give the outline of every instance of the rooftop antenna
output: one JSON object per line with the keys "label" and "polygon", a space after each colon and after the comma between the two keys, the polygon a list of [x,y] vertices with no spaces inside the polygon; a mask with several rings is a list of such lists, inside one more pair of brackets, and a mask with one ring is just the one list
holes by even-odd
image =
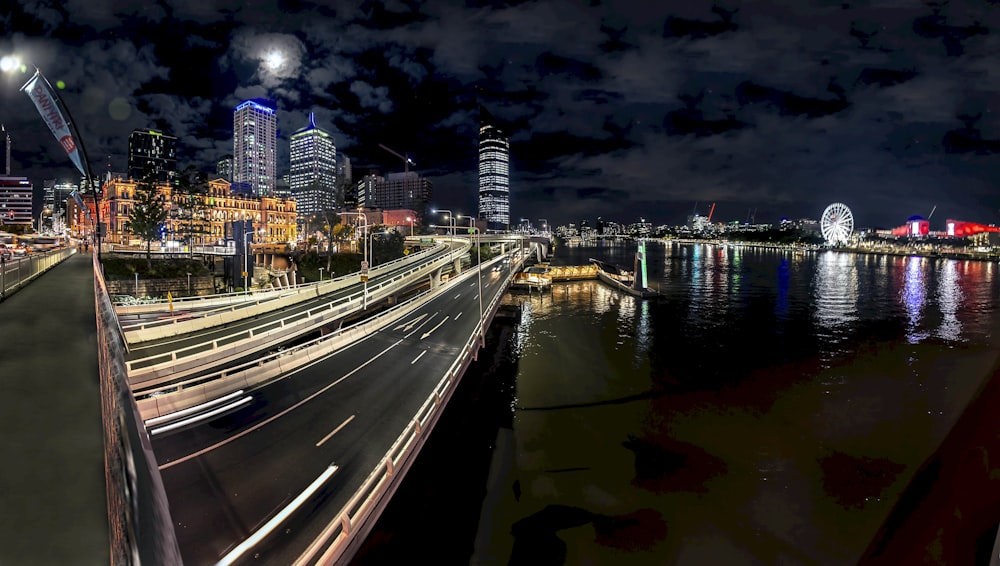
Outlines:
{"label": "rooftop antenna", "polygon": [[932,216],[936,209],[936,205],[935,204],[927,218],[927,220],[930,220],[931,216]]}

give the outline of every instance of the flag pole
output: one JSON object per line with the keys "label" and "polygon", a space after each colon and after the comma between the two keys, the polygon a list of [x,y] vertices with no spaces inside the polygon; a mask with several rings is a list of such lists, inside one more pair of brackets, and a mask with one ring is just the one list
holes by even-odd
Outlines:
{"label": "flag pole", "polygon": [[[65,126],[73,139],[73,143],[80,152],[80,160],[74,160],[74,156],[70,154],[71,158],[83,174],[90,187],[95,206],[95,219],[96,225],[95,232],[97,257],[100,261],[101,251],[101,226],[98,196],[82,136],[76,126],[68,107],[37,66],[35,76],[20,88],[23,92],[36,78],[40,78],[60,109],[66,114]],[[39,102],[28,93],[36,105],[51,129],[53,125],[39,106]],[[53,129],[53,135],[57,130]],[[61,145],[63,140],[59,139]]]}

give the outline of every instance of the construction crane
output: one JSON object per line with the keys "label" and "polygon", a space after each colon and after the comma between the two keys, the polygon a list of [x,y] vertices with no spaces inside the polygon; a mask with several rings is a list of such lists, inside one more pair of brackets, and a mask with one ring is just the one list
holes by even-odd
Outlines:
{"label": "construction crane", "polygon": [[381,148],[401,159],[404,161],[404,173],[408,173],[408,168],[410,164],[416,165],[414,161],[407,156],[402,155],[395,151],[382,144],[378,144]]}
{"label": "construction crane", "polygon": [[714,209],[716,205],[716,203],[712,203],[709,213],[707,217],[707,222],[711,224],[711,219],[714,212]]}

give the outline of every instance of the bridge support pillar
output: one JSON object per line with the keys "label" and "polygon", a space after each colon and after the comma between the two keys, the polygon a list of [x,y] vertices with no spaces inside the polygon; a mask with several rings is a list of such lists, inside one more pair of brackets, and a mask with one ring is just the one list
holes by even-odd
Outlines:
{"label": "bridge support pillar", "polygon": [[453,270],[455,275],[457,275],[461,273],[461,257],[457,257],[453,262]]}
{"label": "bridge support pillar", "polygon": [[431,289],[437,288],[441,283],[441,277],[443,268],[439,268],[433,272],[429,276]]}

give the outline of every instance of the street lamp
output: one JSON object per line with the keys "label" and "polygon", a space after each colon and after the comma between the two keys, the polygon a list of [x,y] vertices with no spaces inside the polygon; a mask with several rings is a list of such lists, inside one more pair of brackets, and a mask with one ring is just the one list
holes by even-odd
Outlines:
{"label": "street lamp", "polygon": [[411,217],[407,217],[406,219],[410,224],[410,234],[411,238],[414,234],[413,231],[413,218]]}
{"label": "street lamp", "polygon": [[325,268],[323,267],[319,267],[318,269],[319,271],[320,279],[321,283],[323,281],[323,277],[322,273]]}
{"label": "street lamp", "polygon": [[46,207],[41,210],[39,214],[39,219],[37,231],[40,236],[42,233],[43,215],[51,212],[51,210]]}
{"label": "street lamp", "polygon": [[547,232],[547,219],[541,218],[537,219],[542,223],[542,231],[543,233]]}
{"label": "street lamp", "polygon": [[451,210],[443,209],[436,209],[431,212],[438,213],[448,213],[449,226],[451,226],[451,234],[454,235],[454,216]]}
{"label": "street lamp", "polygon": [[[364,285],[363,298],[363,310],[366,310],[367,306],[367,278],[368,262],[366,259],[362,264],[361,275],[362,281]],[[355,215],[360,217],[363,221],[363,225],[366,236],[370,238],[370,233],[368,232],[367,217],[364,213],[345,211],[340,213],[342,215]],[[366,248],[363,257],[367,257],[368,251],[372,246],[365,240]]]}
{"label": "street lamp", "polygon": [[482,301],[482,271],[481,252],[480,231],[478,227],[472,227],[473,218],[469,218],[470,223],[469,230],[474,230],[476,235],[477,255],[477,272],[479,295],[479,328],[480,346],[485,347],[484,324],[484,319]]}

